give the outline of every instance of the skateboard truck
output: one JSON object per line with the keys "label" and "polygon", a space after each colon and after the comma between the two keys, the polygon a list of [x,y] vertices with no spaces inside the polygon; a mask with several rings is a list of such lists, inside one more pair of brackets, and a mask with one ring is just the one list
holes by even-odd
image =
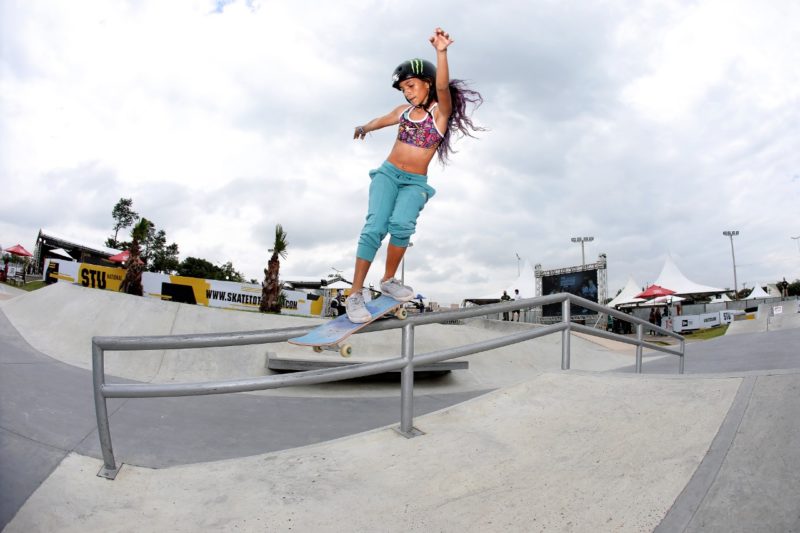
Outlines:
{"label": "skateboard truck", "polygon": [[352,355],[352,346],[348,342],[343,344],[335,344],[323,346],[312,346],[313,351],[316,353],[321,353],[324,351],[337,351],[342,357],[347,358]]}

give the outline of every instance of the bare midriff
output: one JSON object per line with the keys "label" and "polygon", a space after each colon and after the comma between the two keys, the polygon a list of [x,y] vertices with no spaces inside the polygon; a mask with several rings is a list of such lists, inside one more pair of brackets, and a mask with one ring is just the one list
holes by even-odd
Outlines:
{"label": "bare midriff", "polygon": [[387,159],[392,164],[403,171],[415,174],[427,175],[428,166],[436,152],[436,148],[426,149],[415,146],[398,141],[395,141],[394,145]]}

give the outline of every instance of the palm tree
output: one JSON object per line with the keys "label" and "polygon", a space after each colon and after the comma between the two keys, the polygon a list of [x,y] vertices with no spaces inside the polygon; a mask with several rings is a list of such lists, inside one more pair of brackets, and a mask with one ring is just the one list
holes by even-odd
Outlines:
{"label": "palm tree", "polygon": [[132,241],[131,245],[129,249],[130,254],[127,263],[127,267],[125,277],[120,286],[120,291],[129,294],[143,296],[143,288],[141,279],[143,270],[145,265],[140,258],[141,252],[139,247],[139,243],[147,238],[149,229],[152,224],[150,221],[143,217],[134,227],[131,233]]}
{"label": "palm tree", "polygon": [[265,312],[280,313],[281,309],[280,297],[281,295],[281,285],[279,279],[279,270],[280,268],[279,257],[286,259],[288,243],[286,239],[287,235],[280,224],[277,224],[275,230],[275,238],[273,248],[269,250],[272,254],[266,269],[264,269],[265,277],[262,287],[262,297],[259,310]]}

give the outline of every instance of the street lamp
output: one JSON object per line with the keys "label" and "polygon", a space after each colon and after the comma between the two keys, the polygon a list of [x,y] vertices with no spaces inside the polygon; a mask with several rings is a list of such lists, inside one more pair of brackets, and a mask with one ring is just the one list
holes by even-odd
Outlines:
{"label": "street lamp", "polygon": [[521,274],[520,269],[520,262],[521,258],[517,252],[515,252],[518,264],[518,278]]}
{"label": "street lamp", "polygon": [[796,237],[791,237],[791,239],[795,240],[797,243],[798,247],[798,251],[800,251],[800,236],[794,236]]}
{"label": "street lamp", "polygon": [[733,230],[729,231],[723,231],[723,235],[730,238],[732,258],[733,263],[734,285],[734,298],[738,298],[738,286],[736,270],[735,254],[734,251],[733,237],[739,235],[739,231]]}
{"label": "street lamp", "polygon": [[408,247],[409,248],[413,247],[413,243],[409,242],[407,247],[406,252],[404,252],[403,257],[401,264],[401,284],[405,285],[404,284],[405,260],[405,253],[409,252],[408,251]]}
{"label": "street lamp", "polygon": [[584,242],[592,242],[594,239],[593,235],[589,237],[575,237],[571,238],[572,242],[581,244],[582,258],[582,266],[585,266],[585,257]]}

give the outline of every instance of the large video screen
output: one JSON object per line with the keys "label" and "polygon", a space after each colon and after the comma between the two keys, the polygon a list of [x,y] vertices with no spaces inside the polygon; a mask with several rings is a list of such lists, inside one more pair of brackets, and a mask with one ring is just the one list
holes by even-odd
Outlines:
{"label": "large video screen", "polygon": [[[565,292],[573,294],[594,302],[598,302],[597,269],[542,277],[542,295],[549,295]],[[552,304],[543,306],[543,316],[560,316],[562,309],[561,304]],[[571,314],[574,316],[596,314],[596,312],[574,304],[571,304]]]}

